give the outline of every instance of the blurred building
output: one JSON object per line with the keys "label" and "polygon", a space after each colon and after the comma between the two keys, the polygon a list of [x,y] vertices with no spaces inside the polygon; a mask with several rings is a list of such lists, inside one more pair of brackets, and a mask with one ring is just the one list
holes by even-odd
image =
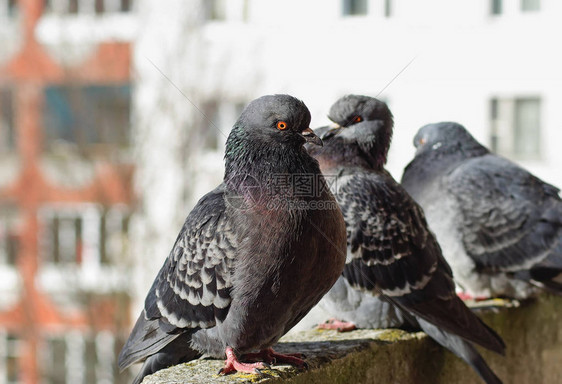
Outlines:
{"label": "blurred building", "polygon": [[[169,250],[187,213],[201,196],[220,182],[223,171],[222,155],[226,138],[241,109],[248,101],[264,94],[289,93],[301,98],[312,111],[312,127],[328,123],[326,115],[331,104],[344,93],[358,93],[380,97],[388,102],[395,116],[395,128],[388,168],[398,180],[405,166],[414,155],[413,136],[423,124],[445,120],[461,122],[482,142],[495,151],[514,160],[554,185],[562,186],[562,152],[558,147],[562,140],[562,116],[557,107],[562,104],[562,56],[557,54],[556,40],[562,33],[562,3],[556,0],[426,0],[310,0],[163,0],[155,3],[147,0],[138,2],[139,21],[142,26],[135,46],[134,63],[137,82],[134,98],[137,171],[136,186],[142,197],[139,203],[139,239],[135,253],[138,258],[138,292],[146,292]],[[144,298],[138,297],[135,312]]]}
{"label": "blurred building", "polygon": [[131,155],[130,121],[131,117],[131,73],[132,41],[136,28],[132,0],[0,0],[0,186],[0,383],[12,384],[59,383],[125,383],[131,379],[125,375],[119,375],[115,363],[116,356],[130,328],[130,274],[129,229],[133,204],[132,181],[134,166]]}

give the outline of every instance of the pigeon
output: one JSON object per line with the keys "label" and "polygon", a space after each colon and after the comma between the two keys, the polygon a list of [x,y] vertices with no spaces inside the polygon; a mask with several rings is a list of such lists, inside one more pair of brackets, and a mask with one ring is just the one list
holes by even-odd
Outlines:
{"label": "pigeon", "polygon": [[530,298],[545,290],[562,295],[562,202],[558,188],[544,182],[513,162],[492,153],[472,137],[462,125],[454,122],[442,122],[423,126],[414,137],[414,144],[417,149],[414,159],[405,167],[401,184],[424,209],[429,223],[442,246],[444,255],[454,271],[457,284],[467,298],[507,297],[517,299]]}
{"label": "pigeon", "polygon": [[[396,327],[425,331],[430,337],[465,361],[489,384],[501,382],[475,348],[474,343],[504,355],[505,345],[502,339],[470,310],[456,294],[451,269],[443,257],[435,237],[429,229],[421,208],[384,168],[393,130],[393,116],[385,103],[375,98],[357,95],[348,95],[337,100],[330,110],[328,117],[336,124],[315,130],[324,142],[323,148],[308,148],[310,153],[319,161],[322,172],[331,183],[331,188],[342,210],[347,230],[347,258],[342,276],[321,302],[321,306],[337,317],[358,326],[367,328]],[[334,326],[339,328],[342,323],[338,321]]]}
{"label": "pigeon", "polygon": [[[119,356],[118,363],[121,371],[136,362],[145,361],[134,383],[140,383],[145,376],[166,367],[205,356],[227,359],[221,374],[233,372],[257,373],[271,362],[284,362],[301,367],[307,367],[300,354],[280,355],[271,348],[279,338],[299,322],[333,285],[341,274],[345,263],[346,234],[343,216],[320,171],[318,163],[305,150],[304,143],[323,144],[309,126],[311,118],[309,111],[303,102],[289,95],[267,95],[250,102],[233,127],[226,144],[224,181],[201,199],[188,216],[170,252],[147,295],[143,310]],[[240,362],[243,358],[260,361],[250,363]]]}

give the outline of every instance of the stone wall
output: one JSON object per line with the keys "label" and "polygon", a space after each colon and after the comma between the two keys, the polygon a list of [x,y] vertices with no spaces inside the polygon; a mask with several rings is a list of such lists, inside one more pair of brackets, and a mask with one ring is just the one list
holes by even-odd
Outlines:
{"label": "stone wall", "polygon": [[[143,384],[204,383],[351,383],[443,383],[481,384],[480,378],[465,363],[421,333],[409,333],[398,330],[362,330],[341,334],[331,331],[310,330],[284,337],[276,349],[281,352],[300,352],[306,354],[310,369],[301,373],[292,367],[276,366],[264,376],[235,374],[227,376],[216,375],[224,363],[220,360],[199,360],[160,371],[144,379]],[[562,297],[544,296],[536,300],[521,303],[517,308],[500,307],[482,312],[483,319],[505,339],[507,350],[505,357],[483,350],[482,355],[505,384],[548,384],[562,382],[562,329]]]}

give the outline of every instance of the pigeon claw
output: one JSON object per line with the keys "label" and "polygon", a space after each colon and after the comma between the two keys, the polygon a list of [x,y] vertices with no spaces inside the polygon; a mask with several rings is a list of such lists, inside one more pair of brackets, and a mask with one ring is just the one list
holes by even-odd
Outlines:
{"label": "pigeon claw", "polygon": [[243,363],[239,361],[231,347],[226,347],[225,351],[227,358],[225,362],[225,366],[219,370],[218,375],[225,375],[234,372],[246,373],[251,374],[262,374],[260,370],[269,368],[268,364],[262,362],[248,363]]}
{"label": "pigeon claw", "polygon": [[275,352],[271,347],[262,351],[261,353],[264,361],[269,362],[274,362],[277,364],[287,364],[295,366],[300,369],[303,368],[308,370],[308,365],[303,359],[304,355],[300,353],[282,354]]}
{"label": "pigeon claw", "polygon": [[340,321],[336,319],[330,319],[324,323],[318,325],[317,328],[320,329],[336,330],[339,332],[346,332],[351,331],[356,329],[356,325],[352,322],[348,322]]}
{"label": "pigeon claw", "polygon": [[299,353],[281,354],[276,352],[271,348],[267,348],[257,353],[253,353],[244,355],[244,359],[261,360],[265,363],[262,364],[287,364],[295,366],[300,369],[301,368],[308,369],[308,364],[302,359],[305,358],[305,354]]}

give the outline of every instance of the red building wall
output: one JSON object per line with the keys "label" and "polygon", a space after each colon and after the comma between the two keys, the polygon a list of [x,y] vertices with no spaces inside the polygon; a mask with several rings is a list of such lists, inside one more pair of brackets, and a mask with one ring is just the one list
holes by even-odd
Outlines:
{"label": "red building wall", "polygon": [[114,162],[99,156],[92,160],[95,175],[87,184],[76,187],[58,185],[47,177],[41,164],[45,149],[45,137],[43,124],[44,90],[46,86],[70,84],[129,84],[131,80],[131,44],[126,42],[101,42],[84,62],[75,67],[61,67],[35,39],[35,29],[42,14],[44,0],[20,0],[17,4],[22,21],[24,40],[18,52],[6,61],[0,62],[0,84],[12,88],[15,140],[14,155],[19,166],[16,178],[0,187],[0,202],[17,206],[18,215],[16,268],[22,283],[18,294],[19,298],[13,306],[0,312],[0,327],[20,338],[22,347],[19,356],[20,382],[27,384],[39,383],[41,374],[38,355],[44,329],[83,329],[107,330],[117,334],[124,331],[118,328],[127,325],[128,300],[114,300],[111,295],[93,299],[86,310],[70,313],[59,308],[48,294],[41,291],[37,283],[37,276],[41,263],[39,211],[43,205],[87,202],[99,203],[104,206],[123,205],[130,208],[133,201],[131,182],[134,167],[125,161]]}

